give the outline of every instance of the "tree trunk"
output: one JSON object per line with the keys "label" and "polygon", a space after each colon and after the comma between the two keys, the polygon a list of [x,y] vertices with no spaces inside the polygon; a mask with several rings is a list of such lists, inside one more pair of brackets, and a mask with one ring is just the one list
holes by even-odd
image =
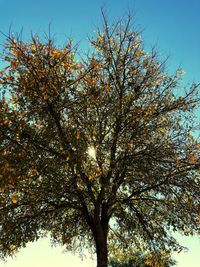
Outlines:
{"label": "tree trunk", "polygon": [[101,216],[99,216],[97,215],[94,219],[94,227],[93,231],[96,248],[97,263],[97,267],[107,267],[108,265],[108,244],[107,246],[108,229],[109,219],[107,215],[107,211],[106,206],[103,206],[102,209]]}
{"label": "tree trunk", "polygon": [[97,230],[97,235],[95,239],[96,247],[97,263],[97,267],[107,267],[108,265],[108,256],[107,239],[107,230],[103,231],[99,229],[100,231]]}

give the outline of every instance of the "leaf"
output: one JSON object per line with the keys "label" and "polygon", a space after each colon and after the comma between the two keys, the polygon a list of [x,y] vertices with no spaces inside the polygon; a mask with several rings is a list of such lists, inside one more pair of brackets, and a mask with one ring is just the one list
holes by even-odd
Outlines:
{"label": "leaf", "polygon": [[196,149],[200,148],[200,143],[197,143],[195,146],[195,148],[198,148]]}
{"label": "leaf", "polygon": [[197,161],[197,159],[195,155],[193,155],[189,157],[189,162],[192,163],[196,163]]}
{"label": "leaf", "polygon": [[16,204],[18,200],[17,201],[17,196],[15,194],[13,195],[11,200],[13,204]]}
{"label": "leaf", "polygon": [[44,95],[44,100],[47,100],[49,98],[47,94]]}
{"label": "leaf", "polygon": [[54,55],[58,55],[60,52],[56,49],[55,49],[51,51],[51,54]]}
{"label": "leaf", "polygon": [[94,175],[90,174],[88,176],[88,180],[91,181],[92,181],[94,177],[92,176]]}
{"label": "leaf", "polygon": [[8,125],[10,121],[6,118],[5,119],[4,118],[0,124],[7,125]]}
{"label": "leaf", "polygon": [[133,110],[134,114],[136,114],[136,115],[141,113],[142,111],[140,107],[135,107]]}
{"label": "leaf", "polygon": [[192,141],[194,140],[193,136],[190,134],[188,134],[188,139]]}
{"label": "leaf", "polygon": [[3,167],[2,173],[7,173],[10,169],[10,167],[9,163],[5,163]]}
{"label": "leaf", "polygon": [[77,132],[76,136],[76,140],[77,138],[79,141],[80,137],[80,132]]}
{"label": "leaf", "polygon": [[110,88],[109,84],[106,84],[105,87],[105,91],[108,92],[109,92]]}

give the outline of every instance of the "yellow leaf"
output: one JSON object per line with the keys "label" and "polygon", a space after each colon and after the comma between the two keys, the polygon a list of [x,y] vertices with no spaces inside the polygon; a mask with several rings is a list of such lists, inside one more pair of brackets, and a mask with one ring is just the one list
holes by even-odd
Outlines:
{"label": "yellow leaf", "polygon": [[87,78],[87,81],[89,85],[94,86],[96,85],[97,79],[96,77],[91,77],[93,78]]}
{"label": "yellow leaf", "polygon": [[109,92],[110,88],[110,87],[107,83],[105,86],[105,91],[108,92]]}
{"label": "yellow leaf", "polygon": [[12,203],[15,204],[17,203],[17,196],[15,195],[13,195],[11,201],[12,199]]}
{"label": "yellow leaf", "polygon": [[38,173],[37,169],[32,169],[28,172],[30,172],[30,176],[35,176],[39,175],[39,171]]}
{"label": "yellow leaf", "polygon": [[59,53],[60,52],[56,49],[55,49],[51,51],[51,54],[54,55],[58,55]]}
{"label": "yellow leaf", "polygon": [[164,128],[160,128],[159,130],[162,135],[165,135],[167,132],[168,131]]}
{"label": "yellow leaf", "polygon": [[76,137],[76,139],[80,139],[80,132],[77,132]]}
{"label": "yellow leaf", "polygon": [[88,177],[89,181],[92,181],[93,179],[93,178],[92,174],[89,174]]}
{"label": "yellow leaf", "polygon": [[48,95],[45,94],[44,96],[44,100],[47,100],[49,98]]}
{"label": "yellow leaf", "polygon": [[3,119],[3,123],[4,125],[8,125],[9,124],[9,120],[7,119]]}

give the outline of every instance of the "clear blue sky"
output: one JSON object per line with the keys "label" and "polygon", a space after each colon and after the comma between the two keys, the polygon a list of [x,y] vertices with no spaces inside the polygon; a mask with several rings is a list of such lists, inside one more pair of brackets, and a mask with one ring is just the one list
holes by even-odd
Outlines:
{"label": "clear blue sky", "polygon": [[[10,26],[13,32],[18,32],[23,28],[24,35],[26,39],[30,31],[42,33],[48,30],[49,23],[51,23],[51,28],[59,43],[64,43],[65,37],[71,35],[77,41],[81,41],[82,47],[86,48],[87,44],[86,39],[88,35],[94,35],[94,30],[96,26],[101,24],[100,8],[104,7],[111,21],[118,18],[130,10],[135,14],[136,24],[139,24],[144,31],[143,38],[147,47],[156,44],[160,52],[165,55],[169,55],[168,68],[171,72],[181,65],[186,72],[185,81],[200,81],[200,0],[169,0],[165,1],[159,0],[105,0],[103,1],[97,0],[15,0],[0,0],[0,30],[7,34]],[[0,262],[0,267],[26,267],[37,266],[50,267],[56,265],[60,267],[70,265],[69,262],[73,265],[79,265],[71,262],[71,257],[67,256],[65,260],[58,250],[52,254],[56,250],[51,250],[46,243],[46,241],[42,241],[39,245],[30,246],[14,261],[10,261],[5,265]],[[178,267],[198,267],[200,260],[198,252],[200,245],[197,239],[184,239],[184,245],[191,246],[191,254],[179,254],[178,258],[179,262]],[[41,255],[54,255],[55,263],[53,265],[53,257],[43,258],[42,264],[39,264],[37,260],[41,263]],[[3,44],[3,36],[0,34],[0,44]],[[86,263],[81,266],[89,267],[90,265]],[[95,266],[94,262],[91,266]]]}
{"label": "clear blue sky", "polygon": [[23,27],[24,35],[31,31],[43,33],[48,30],[48,26],[51,21],[52,25],[52,31],[60,42],[64,42],[65,36],[71,34],[77,41],[81,39],[83,44],[87,34],[91,35],[96,25],[100,25],[101,20],[100,13],[100,7],[104,6],[110,18],[117,18],[124,14],[129,9],[136,13],[136,23],[141,25],[144,30],[143,36],[147,45],[157,44],[160,51],[170,56],[170,64],[173,69],[181,64],[187,73],[186,79],[193,80],[194,78],[200,80],[200,51],[199,47],[200,43],[200,19],[199,15],[200,11],[200,0],[194,0],[187,1],[177,0],[170,0],[166,1],[158,0],[103,0],[46,0],[0,0],[0,30],[7,34],[10,25],[12,24],[13,31],[20,31]]}

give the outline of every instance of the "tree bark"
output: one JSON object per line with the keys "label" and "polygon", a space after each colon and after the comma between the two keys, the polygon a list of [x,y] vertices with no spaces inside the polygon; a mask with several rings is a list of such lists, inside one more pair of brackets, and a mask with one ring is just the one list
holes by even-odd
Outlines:
{"label": "tree bark", "polygon": [[107,242],[108,232],[109,218],[107,214],[107,207],[106,205],[102,205],[101,215],[99,217],[99,213],[97,213],[94,219],[94,225],[95,231],[93,232],[94,236],[95,243],[96,247],[97,263],[97,267],[107,267],[108,265],[108,247]]}
{"label": "tree bark", "polygon": [[86,205],[82,196],[83,195],[78,196],[80,197],[82,204],[82,212],[85,219],[92,232],[95,243],[97,260],[97,267],[107,267],[108,265],[108,245],[107,245],[109,222],[110,217],[108,215],[108,208],[106,204],[102,204],[102,209],[100,208],[101,204],[102,203],[96,203],[96,206],[94,212],[94,216],[91,216],[88,211],[87,205]]}
{"label": "tree bark", "polygon": [[95,239],[96,247],[97,263],[97,267],[107,267],[108,265],[108,256],[107,239],[107,229],[99,229],[101,228],[97,229],[97,234]]}

